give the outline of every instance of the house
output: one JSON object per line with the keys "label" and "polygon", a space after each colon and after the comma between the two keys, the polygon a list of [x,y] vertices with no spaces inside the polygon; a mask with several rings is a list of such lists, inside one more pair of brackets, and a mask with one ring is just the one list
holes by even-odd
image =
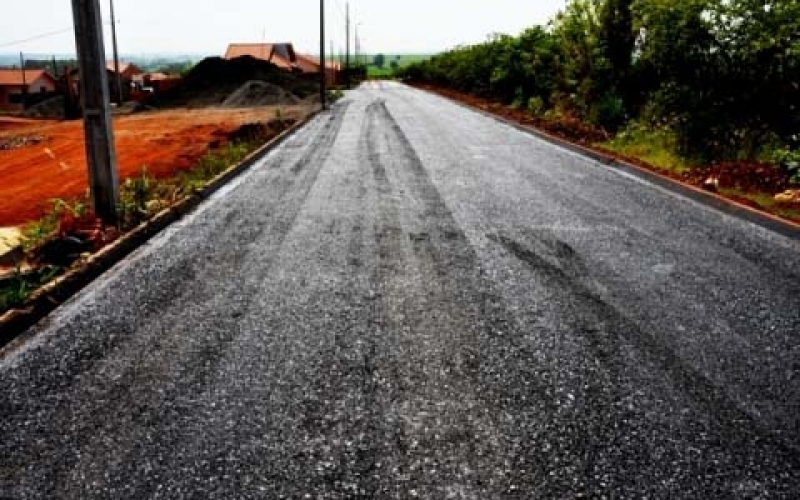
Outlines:
{"label": "house", "polygon": [[157,73],[146,73],[135,76],[133,80],[133,89],[130,95],[131,100],[138,101],[146,101],[152,94],[156,94],[167,91],[177,86],[182,80],[182,76],[175,74]]}
{"label": "house", "polygon": [[[301,54],[297,54],[297,66],[305,73],[319,74],[320,63],[318,57]],[[329,85],[334,85],[340,82],[343,68],[341,63],[337,61],[326,61],[325,67],[326,75],[326,80]]]}
{"label": "house", "polygon": [[56,91],[57,85],[56,79],[48,72],[42,69],[27,69],[23,71],[19,69],[0,69],[0,109],[10,111],[17,111],[23,109],[23,94],[30,96],[39,96],[51,94]]}
{"label": "house", "polygon": [[[128,63],[120,61],[119,66],[119,70],[123,92],[123,97],[125,100],[129,99],[132,88],[132,83],[145,72],[133,63]],[[116,70],[114,61],[107,61],[106,65],[109,81],[109,89],[112,101],[119,95],[117,84]]]}
{"label": "house", "polygon": [[[144,71],[133,63],[127,63],[120,61],[119,66],[120,74],[124,82],[125,81],[133,81],[135,77],[144,73]],[[116,70],[115,67],[115,63],[112,61],[107,61],[106,68],[110,73],[114,74]]]}
{"label": "house", "polygon": [[240,43],[229,45],[224,58],[229,60],[244,56],[249,56],[258,59],[270,62],[282,69],[292,71],[296,69],[296,55],[292,43],[258,43],[252,44]]}
{"label": "house", "polygon": [[[141,68],[131,63],[120,62],[119,66],[124,100],[128,100],[131,95],[133,83],[137,80],[138,77],[144,73]],[[115,65],[113,61],[107,61],[106,68],[110,100],[115,101],[119,94],[118,87],[118,82],[115,70]],[[73,69],[70,73],[70,77],[75,93],[79,92],[79,84],[80,78],[78,69]]]}
{"label": "house", "polygon": [[[297,53],[291,43],[237,43],[229,45],[225,55],[225,59],[232,59],[244,56],[248,56],[269,62],[284,70],[306,74],[319,74],[320,70],[319,59],[312,56]],[[329,84],[336,83],[337,77],[341,70],[339,63],[333,62],[326,62],[326,73]]]}

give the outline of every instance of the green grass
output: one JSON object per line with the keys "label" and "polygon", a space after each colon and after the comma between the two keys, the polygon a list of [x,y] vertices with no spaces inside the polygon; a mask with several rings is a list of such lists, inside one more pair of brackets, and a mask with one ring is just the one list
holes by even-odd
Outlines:
{"label": "green grass", "polygon": [[650,129],[633,123],[610,140],[596,145],[623,156],[636,158],[660,169],[680,174],[688,171],[697,165],[680,156],[677,152],[677,140],[675,134],[666,129]]}
{"label": "green grass", "polygon": [[[384,67],[380,68],[372,64],[375,54],[363,55],[359,57],[359,61],[367,63],[367,75],[369,79],[384,78],[390,78],[394,77],[395,71],[391,65],[392,61],[397,61],[397,68],[403,68],[417,62],[428,60],[432,56],[428,54],[385,54],[385,62]],[[353,59],[351,62],[355,62]]]}

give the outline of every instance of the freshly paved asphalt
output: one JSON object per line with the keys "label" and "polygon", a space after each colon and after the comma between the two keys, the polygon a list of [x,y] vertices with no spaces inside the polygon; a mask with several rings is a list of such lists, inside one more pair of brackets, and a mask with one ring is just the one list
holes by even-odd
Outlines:
{"label": "freshly paved asphalt", "polygon": [[435,96],[390,83],[373,83],[354,91],[185,220],[151,242],[59,310],[0,357],[0,498],[379,498],[799,498],[800,489],[800,244],[560,149]]}

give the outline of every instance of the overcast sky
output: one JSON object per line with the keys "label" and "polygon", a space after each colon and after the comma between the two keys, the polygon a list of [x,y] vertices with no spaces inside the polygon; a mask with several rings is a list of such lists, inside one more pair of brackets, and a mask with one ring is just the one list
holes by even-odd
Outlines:
{"label": "overcast sky", "polygon": [[[318,53],[318,0],[115,0],[120,51],[126,54],[185,53],[208,55],[222,54],[229,42],[292,41],[300,51]],[[364,53],[427,53],[441,51],[460,44],[483,41],[490,33],[516,34],[528,26],[544,23],[566,3],[562,0],[351,0],[350,5],[353,25],[361,23],[358,28]],[[37,0],[33,2],[4,0],[0,20],[0,53],[74,53],[74,40],[70,0]],[[337,53],[344,46],[345,0],[326,0],[328,49],[333,38]],[[104,18],[108,18],[108,0],[101,0]]]}

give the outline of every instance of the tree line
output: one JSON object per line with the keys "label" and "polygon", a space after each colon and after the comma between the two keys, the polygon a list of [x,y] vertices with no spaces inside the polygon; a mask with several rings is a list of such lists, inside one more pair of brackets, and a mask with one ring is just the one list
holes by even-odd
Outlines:
{"label": "tree line", "polygon": [[548,24],[531,27],[518,36],[492,35],[486,42],[457,48],[405,69],[403,77],[440,85],[525,108],[537,116],[569,114],[611,132],[630,124],[671,130],[676,135],[681,155],[699,160],[754,159],[770,155],[797,155],[800,148],[800,3],[796,0],[572,0]]}

